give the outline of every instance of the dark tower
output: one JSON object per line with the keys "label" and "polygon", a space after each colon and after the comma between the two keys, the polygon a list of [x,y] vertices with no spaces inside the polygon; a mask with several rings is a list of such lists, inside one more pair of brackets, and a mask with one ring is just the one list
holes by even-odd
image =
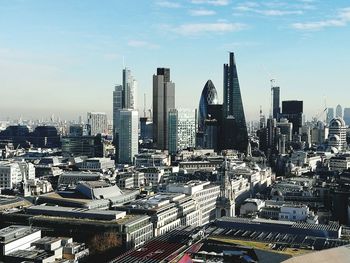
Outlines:
{"label": "dark tower", "polygon": [[274,117],[277,121],[279,119],[280,109],[280,87],[274,86],[273,88],[272,86],[273,106],[273,119]]}
{"label": "dark tower", "polygon": [[227,149],[232,148],[244,152],[247,148],[248,140],[248,136],[244,112],[239,83],[238,78],[237,69],[234,57],[234,53],[230,51],[229,64],[224,64],[224,76],[223,95],[224,93],[223,105],[224,139],[222,143],[222,148]]}

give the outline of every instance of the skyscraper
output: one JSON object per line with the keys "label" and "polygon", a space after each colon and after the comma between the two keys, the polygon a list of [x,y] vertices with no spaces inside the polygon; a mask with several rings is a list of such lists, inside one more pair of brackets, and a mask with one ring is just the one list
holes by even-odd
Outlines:
{"label": "skyscraper", "polygon": [[248,142],[248,135],[243,106],[238,78],[237,70],[233,51],[231,52],[229,54],[229,64],[224,64],[224,81],[223,92],[224,96],[223,101],[223,113],[224,121],[223,119],[224,129],[224,140],[222,143],[222,148],[231,148],[242,151],[246,151]]}
{"label": "skyscraper", "polygon": [[211,80],[208,80],[205,85],[202,91],[199,104],[198,126],[198,131],[204,131],[204,123],[208,116],[208,107],[209,105],[218,104],[218,101],[217,92],[214,85]]}
{"label": "skyscraper", "polygon": [[328,125],[330,122],[334,117],[334,108],[327,108],[327,114],[326,121]]}
{"label": "skyscraper", "polygon": [[123,70],[123,108],[132,109],[136,109],[136,96],[137,82],[133,76],[132,77],[130,69],[126,68],[124,69]]}
{"label": "skyscraper", "polygon": [[272,86],[272,91],[273,109],[273,119],[274,117],[277,121],[279,119],[280,109],[280,87],[278,87],[274,86],[273,88]]}
{"label": "skyscraper", "polygon": [[91,130],[91,135],[94,136],[98,134],[105,134],[108,132],[108,128],[107,117],[106,113],[100,112],[88,112],[87,115],[87,122],[90,126]]}
{"label": "skyscraper", "polygon": [[119,127],[118,140],[118,163],[125,163],[132,164],[134,156],[138,153],[138,111],[131,109],[121,109],[119,112],[120,116],[119,123],[118,122]]}
{"label": "skyscraper", "polygon": [[131,74],[130,69],[124,68],[122,72],[122,79],[123,85],[116,85],[113,94],[113,136],[115,136],[118,131],[118,126],[117,126],[119,115],[118,111],[125,108],[130,109],[136,109],[136,99],[137,95],[136,92],[137,86],[137,82]]}
{"label": "skyscraper", "polygon": [[119,118],[119,110],[123,108],[123,88],[121,85],[117,85],[116,84],[115,89],[113,92],[113,135],[114,137],[117,131],[117,125]]}
{"label": "skyscraper", "polygon": [[344,114],[343,118],[347,126],[350,126],[350,108],[344,108]]}
{"label": "skyscraper", "polygon": [[335,115],[336,119],[338,117],[343,118],[342,106],[338,104],[336,107],[336,117]]}
{"label": "skyscraper", "polygon": [[157,149],[166,149],[168,145],[167,141],[168,139],[168,114],[169,110],[175,108],[175,85],[170,79],[170,68],[157,68],[157,75],[153,75],[153,141]]}

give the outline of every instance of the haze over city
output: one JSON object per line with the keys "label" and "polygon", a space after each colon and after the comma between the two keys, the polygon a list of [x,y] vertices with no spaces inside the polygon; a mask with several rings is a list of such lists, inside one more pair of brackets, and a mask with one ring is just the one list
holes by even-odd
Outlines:
{"label": "haze over city", "polygon": [[235,51],[243,102],[248,120],[258,120],[260,104],[267,116],[270,109],[270,79],[274,78],[281,89],[281,100],[299,99],[304,101],[304,112],[308,120],[321,113],[325,107],[325,98],[327,106],[335,107],[338,103],[347,107],[347,97],[341,95],[348,91],[349,45],[350,4],[344,0],[329,1],[311,0],[285,1],[239,1],[217,0],[167,1],[121,1],[69,1],[0,1],[0,91],[3,99],[0,106],[0,119],[11,118],[37,118],[53,114],[69,119],[77,119],[79,115],[86,116],[86,111],[106,111],[111,119],[113,86],[122,82],[121,72],[124,65],[131,69],[133,76],[138,80],[138,110],[143,111],[143,94],[147,96],[147,110],[152,104],[152,77],[158,67],[169,67],[176,86],[176,107],[197,108],[201,91],[207,80],[211,78],[218,92],[219,101],[222,102],[222,88],[223,82],[222,65],[227,59],[227,51]]}

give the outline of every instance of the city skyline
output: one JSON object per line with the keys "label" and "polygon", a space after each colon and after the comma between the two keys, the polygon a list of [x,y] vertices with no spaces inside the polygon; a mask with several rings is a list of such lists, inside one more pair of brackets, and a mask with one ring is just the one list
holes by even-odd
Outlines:
{"label": "city skyline", "polygon": [[348,108],[346,96],[338,96],[347,92],[347,71],[350,56],[346,50],[350,40],[347,35],[350,19],[350,5],[345,1],[334,1],[327,3],[312,0],[259,2],[216,0],[193,0],[189,1],[139,1],[137,6],[125,1],[108,1],[101,5],[94,1],[74,2],[16,1],[0,3],[0,28],[2,32],[0,39],[0,87],[2,95],[7,98],[0,106],[0,121],[9,118],[34,118],[54,114],[64,119],[76,119],[91,111],[100,111],[108,113],[108,118],[112,119],[112,100],[111,95],[116,84],[122,84],[121,71],[125,66],[129,68],[138,82],[138,111],[143,112],[143,95],[147,94],[147,109],[151,108],[152,98],[152,76],[157,67],[167,67],[171,69],[172,79],[176,84],[176,108],[197,108],[202,89],[208,79],[212,80],[218,92],[219,103],[223,102],[222,87],[223,83],[222,64],[226,61],[227,51],[235,51],[243,101],[248,121],[258,119],[260,104],[266,117],[270,111],[270,79],[274,78],[281,89],[281,100],[303,100],[307,119],[320,114],[324,108],[326,97],[328,107],[334,107],[338,104]]}

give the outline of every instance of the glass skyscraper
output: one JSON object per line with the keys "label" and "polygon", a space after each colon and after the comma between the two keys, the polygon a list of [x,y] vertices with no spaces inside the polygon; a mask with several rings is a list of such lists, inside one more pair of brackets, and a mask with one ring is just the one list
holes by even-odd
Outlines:
{"label": "glass skyscraper", "polygon": [[224,97],[223,102],[223,106],[224,128],[224,140],[222,143],[222,149],[232,148],[241,151],[246,151],[248,143],[248,136],[246,123],[239,82],[238,78],[237,69],[233,52],[229,52],[229,64],[224,64],[224,82],[223,91]]}
{"label": "glass skyscraper", "polygon": [[218,104],[218,101],[217,92],[214,85],[211,80],[208,80],[205,85],[202,91],[199,104],[198,127],[198,131],[204,132],[205,119],[206,120],[208,116],[208,107],[209,105]]}

